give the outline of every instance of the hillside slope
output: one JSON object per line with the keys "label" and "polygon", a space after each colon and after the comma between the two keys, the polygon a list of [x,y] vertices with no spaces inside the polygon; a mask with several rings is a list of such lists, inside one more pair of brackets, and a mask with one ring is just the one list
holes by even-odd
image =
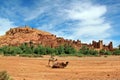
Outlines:
{"label": "hillside slope", "polygon": [[17,46],[23,43],[31,43],[31,42],[35,45],[41,45],[45,46],[54,47],[54,48],[59,46],[62,45],[69,45],[77,49],[77,50],[81,48],[82,46],[86,46],[93,49],[99,50],[103,49],[108,50],[113,50],[113,45],[111,41],[108,45],[104,45],[102,40],[99,40],[99,42],[93,41],[92,40],[92,44],[83,43],[82,44],[80,40],[74,41],[76,40],[71,40],[65,39],[61,37],[56,37],[56,35],[52,34],[51,33],[40,30],[39,30],[26,26],[24,27],[11,28],[9,31],[8,30],[4,36],[0,36],[0,46],[8,45],[13,46]]}

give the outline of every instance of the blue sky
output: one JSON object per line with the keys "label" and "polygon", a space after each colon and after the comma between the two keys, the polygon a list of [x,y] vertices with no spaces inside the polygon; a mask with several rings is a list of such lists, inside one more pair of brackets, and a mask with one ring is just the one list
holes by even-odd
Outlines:
{"label": "blue sky", "polygon": [[120,19],[120,0],[0,0],[0,35],[4,35],[6,31],[12,28],[20,26],[28,25],[34,28],[50,32],[60,37],[63,37],[67,39],[72,39],[76,40],[78,39],[84,42],[90,43],[93,40],[104,40],[104,43],[109,43],[107,42],[111,41],[113,42],[115,47],[119,45],[120,43],[120,35],[119,31]]}

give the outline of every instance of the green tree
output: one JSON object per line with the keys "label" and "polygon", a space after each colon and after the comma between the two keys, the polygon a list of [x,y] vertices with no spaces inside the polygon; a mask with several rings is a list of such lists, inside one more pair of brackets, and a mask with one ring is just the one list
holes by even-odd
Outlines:
{"label": "green tree", "polygon": [[86,55],[90,55],[89,50],[89,48],[85,46],[84,46],[80,48],[78,53]]}
{"label": "green tree", "polygon": [[64,54],[65,53],[64,46],[60,45],[60,46],[56,48],[56,52],[58,53],[55,54],[61,55],[59,54]]}
{"label": "green tree", "polygon": [[67,45],[65,47],[64,53],[65,51],[65,54],[75,54],[76,52],[75,48],[71,47],[73,46]]}
{"label": "green tree", "polygon": [[98,51],[87,48],[89,47],[84,46],[83,47],[82,46],[78,52],[79,54],[88,55],[92,55],[96,56],[99,55]]}
{"label": "green tree", "polygon": [[102,49],[102,50],[99,51],[100,56],[101,55],[105,55],[105,53],[106,51]]}
{"label": "green tree", "polygon": [[1,46],[1,51],[3,51],[4,56],[5,54],[9,54],[10,52],[10,47],[8,46],[4,46],[2,48]]}
{"label": "green tree", "polygon": [[51,54],[51,55],[55,53],[56,52],[54,48],[46,47],[46,52],[47,54]]}
{"label": "green tree", "polygon": [[33,49],[29,46],[28,45],[27,43],[24,43],[19,46],[19,47],[22,51],[23,53],[28,54],[32,54],[33,53]]}
{"label": "green tree", "polygon": [[111,51],[101,50],[99,52],[100,55],[112,55],[112,52]]}
{"label": "green tree", "polygon": [[116,55],[120,55],[120,50],[118,49],[117,49],[113,51],[113,54]]}
{"label": "green tree", "polygon": [[91,55],[98,56],[99,55],[98,51],[94,50],[90,49],[92,50],[89,50],[89,54]]}
{"label": "green tree", "polygon": [[23,53],[28,54],[32,54],[33,52],[33,51],[30,47],[26,47],[23,52]]}
{"label": "green tree", "polygon": [[46,54],[46,48],[40,45],[38,47],[34,48],[34,53],[37,54],[42,54],[40,55],[45,54]]}
{"label": "green tree", "polygon": [[27,47],[28,47],[27,43],[24,43],[20,45],[19,48],[21,48],[23,52],[24,52]]}
{"label": "green tree", "polygon": [[0,54],[3,54],[3,50],[0,46]]}
{"label": "green tree", "polygon": [[22,50],[18,47],[14,46],[10,46],[9,49],[9,54],[14,55],[23,53],[22,52]]}
{"label": "green tree", "polygon": [[110,51],[105,51],[105,55],[112,55],[112,52]]}

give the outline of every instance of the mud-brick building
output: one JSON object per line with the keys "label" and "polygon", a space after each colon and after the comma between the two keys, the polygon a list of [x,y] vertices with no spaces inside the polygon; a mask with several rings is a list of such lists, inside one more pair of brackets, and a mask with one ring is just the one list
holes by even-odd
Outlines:
{"label": "mud-brick building", "polygon": [[27,26],[23,27],[12,28],[8,31],[7,31],[5,35],[1,36],[0,37],[0,46],[8,45],[13,46],[17,46],[23,43],[27,43],[31,42],[35,45],[38,45],[49,46],[53,48],[55,48],[61,45],[69,45],[73,47],[78,50],[82,47],[85,46],[86,46],[91,49],[99,50],[104,49],[104,50],[108,50],[112,51],[113,49],[113,43],[111,42],[107,45],[103,44],[103,41],[101,40],[97,41],[99,42],[93,41],[91,42],[93,43],[87,44],[88,43],[83,43],[79,40],[73,40],[65,39],[61,37],[56,37],[56,35],[52,34],[51,33],[40,30],[39,30],[32,28],[28,27],[30,26]]}

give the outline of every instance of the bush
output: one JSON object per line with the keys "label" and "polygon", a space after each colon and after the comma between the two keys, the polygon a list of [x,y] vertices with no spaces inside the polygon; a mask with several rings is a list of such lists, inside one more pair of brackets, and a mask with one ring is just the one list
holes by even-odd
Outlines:
{"label": "bush", "polygon": [[76,52],[75,48],[71,47],[73,46],[67,45],[66,44],[64,51],[65,54],[75,54]]}
{"label": "bush", "polygon": [[56,49],[57,54],[56,52],[57,55],[64,54],[65,53],[64,48],[64,46],[60,45],[60,46],[56,48]]}
{"label": "bush", "polygon": [[30,54],[28,54],[22,53],[24,54],[20,54],[19,56],[24,57],[32,57],[34,55]]}
{"label": "bush", "polygon": [[[29,45],[26,43],[23,44],[20,44],[22,45],[15,47],[17,46],[4,46],[0,48],[0,54],[4,54],[6,56],[15,55],[19,54],[21,56],[28,57],[32,57],[30,56],[34,57],[35,55],[35,57],[48,54],[53,55],[69,56],[81,56],[79,57],[87,55],[88,56],[92,56],[107,55],[112,55],[112,52],[103,50],[100,50],[98,54],[98,51],[90,49],[89,48],[85,46],[81,47],[77,52],[76,49],[69,45],[61,45],[56,48],[46,47],[45,47],[41,45],[37,46],[31,45],[33,44]],[[113,51],[113,54],[116,55],[120,55],[120,50],[116,49],[118,50]]]}
{"label": "bush", "polygon": [[89,50],[90,49],[85,46],[84,46],[82,47],[81,47],[79,51],[78,52],[78,53],[86,55],[90,55]]}
{"label": "bush", "polygon": [[102,50],[99,51],[100,56],[101,55],[105,55],[105,53],[106,51],[102,49]]}
{"label": "bush", "polygon": [[14,50],[12,46],[4,46],[2,47],[1,48],[1,52],[6,56],[14,55],[16,54],[12,51]]}
{"label": "bush", "polygon": [[112,52],[110,51],[100,50],[99,53],[101,55],[112,55]]}
{"label": "bush", "polygon": [[117,50],[113,51],[113,54],[116,55],[120,55],[120,50],[119,49],[115,49]]}
{"label": "bush", "polygon": [[20,45],[19,48],[23,51],[25,51],[26,47],[28,47],[27,43],[24,43]]}
{"label": "bush", "polygon": [[27,43],[25,43],[19,46],[19,47],[22,51],[22,53],[28,54],[32,54],[33,52],[33,50],[30,45],[29,47]]}
{"label": "bush", "polygon": [[40,45],[38,47],[34,48],[34,53],[37,54],[41,54],[39,55],[46,54],[46,48]]}
{"label": "bush", "polygon": [[30,47],[26,47],[23,52],[23,53],[28,54],[32,54],[33,52],[33,51]]}
{"label": "bush", "polygon": [[7,73],[6,71],[2,71],[1,73],[0,71],[0,80],[14,80],[11,78],[10,77]]}
{"label": "bush", "polygon": [[11,46],[9,48],[9,52],[8,50],[9,54],[14,55],[23,53],[22,52],[22,51],[19,47]]}
{"label": "bush", "polygon": [[8,46],[5,46],[1,47],[1,49],[2,53],[3,51],[3,54],[9,54],[9,47]]}
{"label": "bush", "polygon": [[0,48],[0,55],[3,55],[4,54],[2,48]]}
{"label": "bush", "polygon": [[55,53],[56,52],[54,48],[46,47],[46,52],[47,54],[51,54],[51,55]]}
{"label": "bush", "polygon": [[67,57],[69,55],[64,53],[62,54],[60,54],[59,57]]}
{"label": "bush", "polygon": [[112,55],[112,52],[109,51],[105,51],[105,55]]}
{"label": "bush", "polygon": [[99,56],[99,55],[98,51],[94,50],[89,50],[89,53],[90,55]]}
{"label": "bush", "polygon": [[94,55],[95,56],[99,56],[99,55],[98,51],[90,49],[85,46],[84,46],[78,51],[78,55],[82,56],[80,55],[84,56],[83,55],[91,56]]}
{"label": "bush", "polygon": [[78,53],[77,52],[76,56],[81,57],[86,56],[84,54]]}
{"label": "bush", "polygon": [[44,57],[38,54],[21,54],[18,56],[25,57]]}

